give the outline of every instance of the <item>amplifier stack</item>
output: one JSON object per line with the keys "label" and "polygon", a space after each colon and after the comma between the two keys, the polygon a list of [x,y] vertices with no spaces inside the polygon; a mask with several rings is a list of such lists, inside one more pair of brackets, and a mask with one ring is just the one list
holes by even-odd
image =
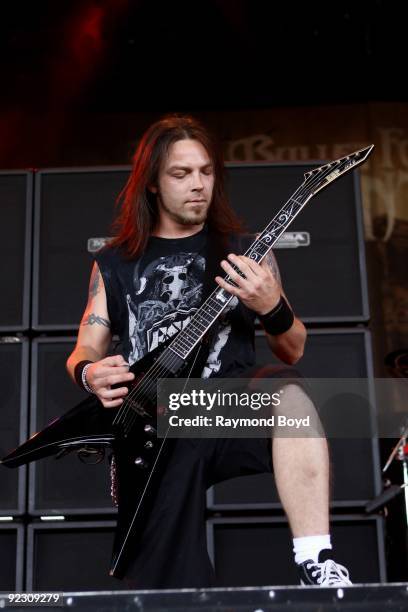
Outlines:
{"label": "amplifier stack", "polygon": [[[0,416],[0,449],[2,455],[84,398],[84,394],[69,380],[64,364],[74,345],[76,332],[86,301],[93,249],[110,233],[115,198],[127,180],[129,167],[47,169],[36,172],[0,172],[0,218],[5,229],[0,246],[0,257],[6,262],[0,314],[0,364],[2,396]],[[124,586],[107,575],[116,512],[111,501],[107,458],[97,465],[84,465],[74,455],[59,459],[43,459],[17,471],[0,469],[0,539],[8,567],[0,570],[0,590],[77,590],[120,589]],[[297,315],[307,324],[309,335],[306,353],[297,367],[309,378],[373,378],[360,191],[358,174],[346,175],[306,206],[275,250],[286,292]],[[264,583],[297,584],[291,561],[289,530],[271,475],[246,476],[220,484],[208,491],[207,504],[208,549],[224,586],[260,585]],[[333,470],[332,525],[334,543],[352,569],[353,579],[366,582],[386,581],[383,518],[364,515],[364,505],[381,491],[378,440],[374,437],[363,439],[330,440]],[[226,165],[231,202],[252,233],[261,230],[314,164],[233,164]],[[260,331],[256,334],[257,361],[260,366],[272,361],[272,356]]]}

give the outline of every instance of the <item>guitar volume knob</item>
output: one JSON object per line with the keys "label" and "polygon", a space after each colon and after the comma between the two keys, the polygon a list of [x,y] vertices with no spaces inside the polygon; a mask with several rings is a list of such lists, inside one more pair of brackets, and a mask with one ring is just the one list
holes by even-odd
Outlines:
{"label": "guitar volume knob", "polygon": [[152,436],[156,434],[156,430],[152,425],[148,424],[147,423],[144,427],[144,432],[149,435],[153,435]]}

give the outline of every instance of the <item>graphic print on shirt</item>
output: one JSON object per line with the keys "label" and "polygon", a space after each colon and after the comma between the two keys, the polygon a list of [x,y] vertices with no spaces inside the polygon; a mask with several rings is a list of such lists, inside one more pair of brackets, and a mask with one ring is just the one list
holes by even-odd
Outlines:
{"label": "graphic print on shirt", "polygon": [[[139,271],[140,261],[135,266],[133,275],[134,299],[127,293],[126,298],[128,310],[130,350],[127,360],[130,365],[141,359],[148,352],[154,349],[162,342],[184,328],[189,322],[201,304],[202,297],[202,283],[205,267],[205,258],[195,253],[183,253],[157,258],[145,267],[141,276]],[[228,313],[238,305],[238,299],[234,297],[221,316],[217,332],[212,342],[202,377],[207,378],[219,372],[221,365],[220,352],[227,343],[231,330]]]}
{"label": "graphic print on shirt", "polygon": [[157,258],[147,265],[141,276],[139,271],[140,261],[136,263],[133,275],[134,296],[126,294],[129,320],[129,329],[130,351],[127,361],[132,364],[140,359],[148,352],[156,348],[161,342],[170,337],[186,326],[200,305],[202,292],[202,280],[205,267],[205,258],[194,253],[182,253]]}
{"label": "graphic print on shirt", "polygon": [[231,331],[231,325],[229,321],[228,313],[238,305],[238,299],[235,295],[220,316],[217,333],[212,342],[205,366],[202,373],[202,378],[208,378],[219,372],[221,365],[220,352],[226,344]]}

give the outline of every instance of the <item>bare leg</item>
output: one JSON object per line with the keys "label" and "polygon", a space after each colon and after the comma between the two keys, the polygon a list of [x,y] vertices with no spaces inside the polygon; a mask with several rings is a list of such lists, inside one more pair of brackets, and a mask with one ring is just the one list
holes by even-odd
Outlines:
{"label": "bare leg", "polygon": [[[295,438],[274,436],[272,443],[272,457],[275,479],[279,496],[289,522],[293,537],[300,537],[314,535],[323,535],[329,533],[329,459],[327,442],[324,437]],[[292,384],[286,386],[279,409],[279,413],[289,416],[302,416],[306,414],[316,414],[315,408],[309,397],[298,385]]]}

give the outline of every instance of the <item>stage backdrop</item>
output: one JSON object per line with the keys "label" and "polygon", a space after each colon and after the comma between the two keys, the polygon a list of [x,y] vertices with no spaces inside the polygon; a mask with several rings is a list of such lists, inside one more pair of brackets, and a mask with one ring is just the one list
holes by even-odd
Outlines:
{"label": "stage backdrop", "polygon": [[[371,143],[376,145],[375,152],[362,169],[362,185],[369,270],[369,285],[377,374],[383,374],[383,357],[388,351],[408,347],[408,290],[405,265],[408,239],[408,103],[364,103],[351,105],[279,108],[238,111],[216,111],[195,113],[215,131],[224,144],[226,159],[230,161],[305,161],[313,159],[332,159]],[[142,132],[151,122],[159,117],[159,113],[112,114],[80,114],[70,111],[31,115],[15,109],[0,115],[0,168],[49,167],[96,165],[127,164]]]}

